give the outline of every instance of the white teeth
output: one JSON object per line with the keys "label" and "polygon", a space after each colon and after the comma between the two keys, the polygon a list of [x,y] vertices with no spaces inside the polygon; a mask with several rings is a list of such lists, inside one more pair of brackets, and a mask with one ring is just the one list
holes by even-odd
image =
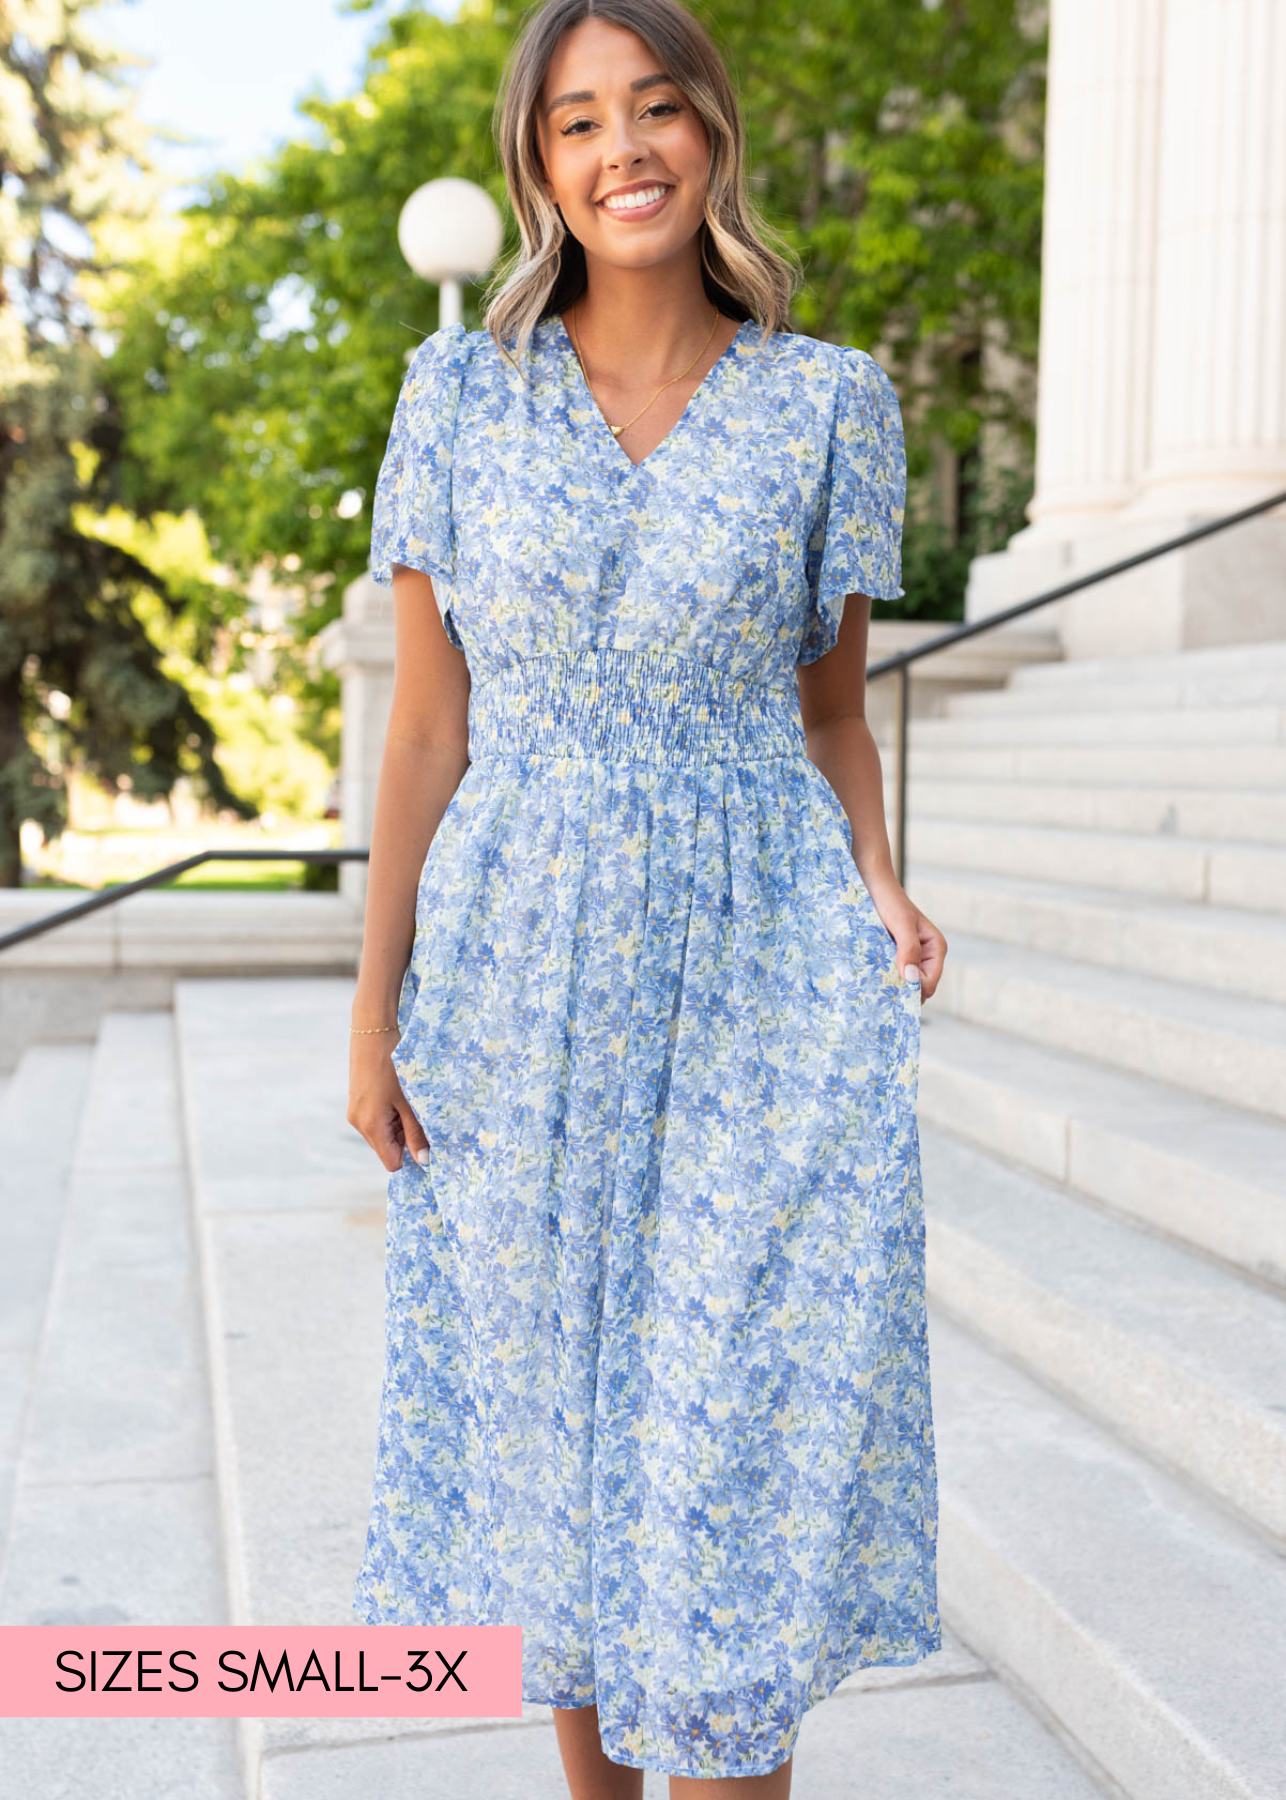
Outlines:
{"label": "white teeth", "polygon": [[669,190],[664,186],[657,187],[618,197],[605,199],[601,204],[609,210],[624,210],[637,208],[652,203]]}

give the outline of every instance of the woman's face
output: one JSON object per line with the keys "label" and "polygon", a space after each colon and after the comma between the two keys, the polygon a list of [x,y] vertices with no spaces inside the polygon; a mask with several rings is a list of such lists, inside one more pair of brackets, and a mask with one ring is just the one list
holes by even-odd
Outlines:
{"label": "woman's face", "polygon": [[[541,94],[538,131],[549,196],[560,207],[566,227],[590,257],[624,267],[652,266],[687,248],[703,220],[709,156],[708,136],[699,117],[648,46],[634,32],[595,17],[581,21],[563,36],[548,67]],[[621,207],[622,190],[643,193],[656,187],[665,191],[650,204]],[[617,195],[616,210],[604,199]]]}

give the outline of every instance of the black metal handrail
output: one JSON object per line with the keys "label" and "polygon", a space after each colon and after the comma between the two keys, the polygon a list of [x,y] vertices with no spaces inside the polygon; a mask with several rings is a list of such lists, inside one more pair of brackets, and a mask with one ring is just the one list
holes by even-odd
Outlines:
{"label": "black metal handrail", "polygon": [[1279,492],[1232,513],[1222,516],[1175,537],[1070,580],[1044,592],[986,616],[953,627],[918,644],[867,665],[867,681],[889,673],[899,678],[895,706],[895,777],[897,793],[894,861],[899,884],[905,886],[905,863],[908,755],[909,667],[915,661],[1153,559],[1286,503],[1286,492]]}
{"label": "black metal handrail", "polygon": [[[1098,569],[1092,570],[1035,596],[978,619],[954,626],[927,640],[867,665],[867,681],[890,673],[899,679],[895,708],[895,762],[897,797],[894,860],[899,883],[905,885],[907,751],[910,665],[920,659],[1172,551],[1286,503],[1286,492],[1281,492]],[[205,850],[126,883],[114,885],[71,906],[0,935],[0,952],[144,889],[161,885],[187,870],[210,861],[295,861],[322,864],[369,860],[368,848],[305,850]]]}

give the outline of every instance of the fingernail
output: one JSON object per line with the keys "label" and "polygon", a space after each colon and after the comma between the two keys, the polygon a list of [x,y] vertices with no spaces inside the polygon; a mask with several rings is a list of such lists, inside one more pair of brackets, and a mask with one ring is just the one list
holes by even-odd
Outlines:
{"label": "fingernail", "polygon": [[430,1161],[430,1150],[426,1148],[420,1150],[415,1153],[415,1158],[420,1165],[427,1166]]}
{"label": "fingernail", "polygon": [[905,970],[904,974],[907,981],[911,983],[918,984],[920,980],[920,970],[918,966],[914,965],[908,965]]}

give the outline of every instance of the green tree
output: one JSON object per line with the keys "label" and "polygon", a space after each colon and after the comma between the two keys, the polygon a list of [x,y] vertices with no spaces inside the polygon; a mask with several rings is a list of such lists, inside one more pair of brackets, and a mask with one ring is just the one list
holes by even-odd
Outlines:
{"label": "green tree", "polygon": [[52,837],[65,826],[67,799],[61,771],[42,762],[37,746],[55,717],[65,756],[108,784],[127,779],[142,798],[164,796],[183,772],[218,805],[245,811],[215,762],[213,731],[181,684],[167,677],[133,604],[144,588],[174,611],[181,603],[136,556],[86,529],[86,519],[116,499],[124,454],[121,416],[106,381],[81,286],[98,265],[94,233],[116,214],[149,202],[142,131],[121,78],[122,62],[94,33],[91,16],[99,0],[7,0],[0,18],[0,533],[0,886],[21,884],[20,826],[31,817]]}

